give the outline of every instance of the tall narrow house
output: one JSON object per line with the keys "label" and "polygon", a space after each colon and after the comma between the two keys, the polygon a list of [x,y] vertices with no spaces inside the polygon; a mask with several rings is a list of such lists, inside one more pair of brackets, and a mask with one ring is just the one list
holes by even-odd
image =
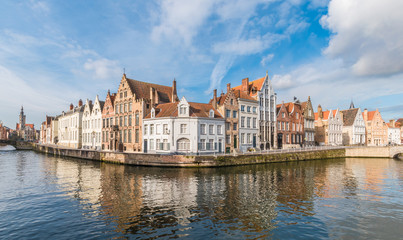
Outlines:
{"label": "tall narrow house", "polygon": [[227,92],[224,94],[223,92],[218,98],[216,89],[214,92],[213,98],[210,102],[214,108],[218,110],[225,119],[225,151],[227,153],[239,150],[239,135],[238,116],[239,112],[238,111],[238,100],[233,89],[231,89],[231,86],[228,82],[227,87]]}
{"label": "tall narrow house", "polygon": [[314,146],[315,144],[315,138],[314,140],[315,134],[315,119],[314,112],[311,101],[310,96],[309,96],[307,101],[301,103],[303,117],[304,119],[304,135],[305,133],[304,140],[304,145],[307,146]]}
{"label": "tall narrow house", "polygon": [[115,100],[115,118],[114,123],[116,131],[118,150],[120,151],[135,152],[143,152],[142,133],[142,120],[151,110],[156,104],[175,102],[179,101],[176,89],[176,82],[174,79],[172,87],[139,81],[127,78],[125,73],[123,74]]}
{"label": "tall narrow house", "polygon": [[258,125],[259,129],[258,138],[258,147],[262,150],[266,150],[274,148],[277,149],[277,138],[276,115],[276,93],[274,92],[272,84],[266,72],[266,76],[250,82],[248,78],[244,79],[242,85],[232,88],[235,90],[240,90],[245,92],[258,101]]}

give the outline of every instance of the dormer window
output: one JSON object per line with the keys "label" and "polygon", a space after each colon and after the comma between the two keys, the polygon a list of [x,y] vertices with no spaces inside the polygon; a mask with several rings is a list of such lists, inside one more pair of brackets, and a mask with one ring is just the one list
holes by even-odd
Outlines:
{"label": "dormer window", "polygon": [[152,108],[151,113],[151,118],[155,118],[155,110],[156,109]]}
{"label": "dormer window", "polygon": [[209,112],[209,116],[210,118],[214,118],[214,110],[211,109]]}

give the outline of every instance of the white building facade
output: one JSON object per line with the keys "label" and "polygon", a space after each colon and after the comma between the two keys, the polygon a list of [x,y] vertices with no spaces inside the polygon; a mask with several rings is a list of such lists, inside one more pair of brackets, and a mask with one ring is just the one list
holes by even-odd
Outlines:
{"label": "white building facade", "polygon": [[259,106],[258,101],[251,99],[245,99],[242,95],[238,97],[239,109],[239,128],[240,146],[239,144],[240,151],[245,152],[249,150],[255,149],[259,144],[258,136],[259,132],[258,117],[259,119],[258,108]]}
{"label": "white building facade", "polygon": [[343,145],[364,145],[365,143],[365,123],[360,108],[351,108],[351,109],[340,111],[342,115],[343,121]]}
{"label": "white building facade", "polygon": [[328,145],[338,145],[336,146],[342,145],[343,122],[343,120],[338,109],[336,110],[330,110],[329,118],[328,135]]}
{"label": "white building facade", "polygon": [[151,153],[180,153],[199,154],[218,153],[224,151],[225,141],[225,121],[221,114],[209,104],[197,103],[193,103],[189,102],[183,97],[180,102],[160,104],[153,108],[143,121],[143,134],[144,152]]}
{"label": "white building facade", "polygon": [[82,100],[80,100],[78,106],[74,107],[72,103],[70,106],[70,110],[67,112],[63,112],[58,118],[58,140],[57,145],[65,147],[74,148],[78,149],[82,147],[82,119],[84,110],[84,106],[82,104]]}
{"label": "white building facade", "polygon": [[87,100],[85,105],[84,110],[82,121],[82,149],[87,149],[102,150],[102,109],[105,102],[99,101],[98,95],[97,95],[94,102]]}

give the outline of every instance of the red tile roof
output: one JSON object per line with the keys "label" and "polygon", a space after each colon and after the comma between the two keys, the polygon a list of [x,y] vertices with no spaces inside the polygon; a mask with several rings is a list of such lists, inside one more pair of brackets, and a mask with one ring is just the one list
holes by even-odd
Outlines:
{"label": "red tile roof", "polygon": [[[368,113],[368,117],[367,121],[372,121],[374,117],[376,111],[368,111],[367,115]],[[364,116],[364,112],[362,112],[363,118]]]}
{"label": "red tile roof", "polygon": [[[214,110],[214,118],[218,118],[222,119],[223,118],[221,114],[215,109],[213,107],[211,104],[188,102],[190,106],[190,110],[189,113],[190,117],[203,117],[207,118],[209,117],[209,113],[211,109]],[[168,103],[160,104],[155,107],[156,111],[155,116],[156,118],[167,117],[177,117],[178,115],[178,110],[177,106],[180,102],[176,102],[174,103]],[[151,118],[151,113],[150,113],[144,118]]]}
{"label": "red tile roof", "polygon": [[235,93],[236,98],[244,99],[248,100],[257,101],[256,99],[252,97],[248,94],[245,92],[241,90],[234,90],[234,95]]}
{"label": "red tile roof", "polygon": [[[142,82],[137,80],[126,78],[133,93],[134,92],[135,94],[137,99],[150,99],[150,87],[154,88],[157,92],[160,101],[165,102],[171,102],[173,90],[173,88],[168,86],[160,85],[146,82]],[[180,99],[176,99],[177,101]]]}
{"label": "red tile roof", "polygon": [[[261,78],[260,78],[253,81],[249,82],[248,91],[250,96],[255,96],[257,95],[257,91],[254,95],[252,92],[252,89],[257,89],[255,90],[260,91],[264,83],[266,76]],[[240,85],[233,88],[235,90],[242,90],[242,85]]]}

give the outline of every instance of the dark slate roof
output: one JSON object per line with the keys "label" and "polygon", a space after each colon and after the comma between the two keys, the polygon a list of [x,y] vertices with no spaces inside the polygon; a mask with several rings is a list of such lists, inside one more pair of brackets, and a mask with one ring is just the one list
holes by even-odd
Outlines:
{"label": "dark slate roof", "polygon": [[358,108],[352,108],[354,109],[343,110],[341,111],[343,115],[343,125],[346,126],[352,126],[354,123],[354,121],[358,111]]}

